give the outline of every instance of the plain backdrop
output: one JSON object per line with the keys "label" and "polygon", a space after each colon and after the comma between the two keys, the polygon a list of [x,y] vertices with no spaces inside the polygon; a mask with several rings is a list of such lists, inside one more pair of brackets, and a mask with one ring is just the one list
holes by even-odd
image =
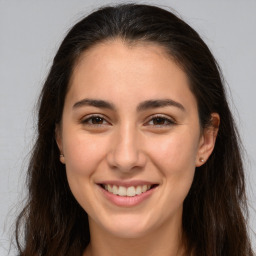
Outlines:
{"label": "plain backdrop", "polygon": [[[19,209],[26,194],[25,179],[26,168],[34,137],[36,124],[35,103],[56,51],[67,30],[81,18],[101,5],[120,3],[125,1],[53,0],[46,0],[42,1],[36,0],[0,0],[0,256],[7,255],[13,230],[13,223]],[[256,87],[255,83],[256,65],[256,0],[174,0],[150,1],[135,1],[136,2],[154,4],[167,8],[173,8],[186,21],[197,30],[213,52],[223,71],[227,84],[229,101],[239,128],[246,152],[245,161],[248,197],[250,208],[250,229],[256,231],[256,199],[256,113]],[[255,248],[256,239],[251,230],[252,240]],[[14,256],[14,251],[9,253]]]}

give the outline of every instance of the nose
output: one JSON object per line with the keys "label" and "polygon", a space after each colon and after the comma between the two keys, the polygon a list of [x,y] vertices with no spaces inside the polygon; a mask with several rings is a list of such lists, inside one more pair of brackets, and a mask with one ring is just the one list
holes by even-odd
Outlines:
{"label": "nose", "polygon": [[142,143],[140,143],[139,137],[138,133],[135,128],[128,125],[127,126],[119,129],[116,132],[112,141],[111,142],[111,149],[108,154],[107,159],[109,166],[122,172],[129,172],[136,169],[136,170],[141,169],[145,166],[146,160],[146,156],[142,148]]}

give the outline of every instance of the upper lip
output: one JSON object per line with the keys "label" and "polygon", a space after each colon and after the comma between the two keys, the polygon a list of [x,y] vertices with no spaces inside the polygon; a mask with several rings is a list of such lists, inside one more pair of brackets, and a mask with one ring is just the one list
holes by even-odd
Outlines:
{"label": "upper lip", "polygon": [[134,186],[134,187],[142,185],[158,185],[158,183],[154,182],[147,181],[143,180],[132,180],[128,181],[116,180],[106,180],[108,181],[97,182],[98,185],[114,185],[118,186],[129,187]]}

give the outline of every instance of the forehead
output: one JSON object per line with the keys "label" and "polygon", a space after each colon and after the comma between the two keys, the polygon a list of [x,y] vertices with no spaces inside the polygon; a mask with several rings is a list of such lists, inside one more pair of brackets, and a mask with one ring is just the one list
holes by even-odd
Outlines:
{"label": "forehead", "polygon": [[[139,67],[143,61],[147,60],[147,65],[145,67],[145,61],[143,64],[144,68],[153,64],[157,65],[159,60],[160,59],[164,59],[169,62],[170,61],[174,61],[171,55],[167,54],[166,48],[162,46],[152,42],[141,41],[135,42],[127,42],[117,38],[118,39],[107,40],[100,43],[96,44],[81,54],[76,63],[74,70],[73,77],[79,69],[83,66],[85,68],[89,64],[91,68],[95,67],[96,68],[100,65],[107,64],[106,68],[111,67],[116,61],[120,65],[119,69],[124,68],[124,63],[127,67],[131,65]],[[149,59],[152,61],[148,61]]]}
{"label": "forehead", "polygon": [[169,55],[164,47],[154,43],[144,42],[129,44],[120,40],[113,40],[97,44],[81,55],[75,67],[70,84],[71,88],[69,93],[78,96],[84,93],[86,97],[95,96],[96,92],[98,97],[102,98],[111,98],[111,95],[117,95],[125,92],[126,96],[132,96],[145,101],[145,97],[152,98],[158,97],[165,98],[169,94],[173,97],[177,98],[187,96],[187,99],[193,97],[188,85],[188,80],[187,76],[183,71]]}
{"label": "forehead", "polygon": [[[185,73],[183,73],[177,63],[171,55],[167,53],[167,49],[161,45],[153,42],[144,41],[128,42],[118,38],[111,40],[107,40],[100,43],[96,44],[81,54],[75,64],[73,70],[72,76],[70,80],[70,84],[74,83],[74,79],[79,77],[82,69],[85,77],[87,71],[99,71],[103,74],[108,71],[112,71],[112,73],[117,73],[119,69],[120,72],[127,71],[143,75],[147,71],[152,73],[153,69],[163,75],[166,68],[169,69],[168,72],[175,72],[182,73],[183,77],[187,80]],[[167,63],[172,65],[172,71],[169,66],[164,65]],[[105,65],[104,69],[100,68]]]}

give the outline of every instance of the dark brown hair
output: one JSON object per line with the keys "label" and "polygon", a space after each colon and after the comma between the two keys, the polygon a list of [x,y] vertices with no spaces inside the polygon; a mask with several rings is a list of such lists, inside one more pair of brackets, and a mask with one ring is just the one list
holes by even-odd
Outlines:
{"label": "dark brown hair", "polygon": [[186,239],[188,254],[204,256],[249,256],[253,255],[246,228],[246,222],[245,218],[247,211],[245,194],[244,173],[241,157],[239,137],[227,102],[220,70],[214,58],[206,45],[197,33],[186,23],[170,12],[157,7],[144,5],[128,4],[111,7],[104,7],[91,14],[76,24],[69,32],[60,46],[42,90],[39,101],[38,134],[28,169],[27,179],[29,192],[27,204],[17,220],[16,237],[20,256],[75,256],[81,255],[90,240],[87,213],[82,209],[73,196],[69,188],[64,165],[59,162],[59,151],[55,139],[55,126],[61,121],[64,102],[70,79],[76,62],[83,52],[98,43],[108,40],[119,38],[128,43],[135,43],[140,41],[151,42],[163,46],[168,54],[172,57],[185,72],[189,78],[190,88],[197,100],[202,129],[210,123],[211,112],[219,113],[221,121],[214,151],[207,162],[197,169],[192,186],[184,202],[183,223],[183,228]]}

